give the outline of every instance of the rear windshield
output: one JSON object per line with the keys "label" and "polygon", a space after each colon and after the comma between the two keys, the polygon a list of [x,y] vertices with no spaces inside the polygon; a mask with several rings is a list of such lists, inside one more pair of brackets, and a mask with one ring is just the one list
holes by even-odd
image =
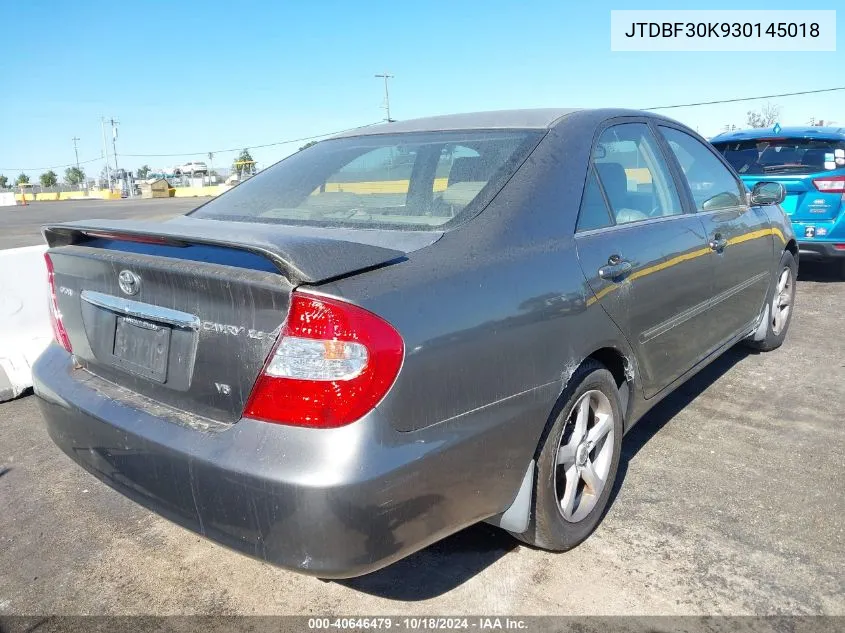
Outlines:
{"label": "rear windshield", "polygon": [[801,138],[779,138],[775,139],[758,139],[733,142],[718,142],[713,144],[732,165],[740,175],[761,175],[782,173],[809,174],[842,168],[845,164],[845,141]]}
{"label": "rear windshield", "polygon": [[196,218],[306,225],[413,229],[424,230],[459,223],[481,210],[503,186],[539,141],[542,132],[534,130],[504,130],[416,133],[362,136],[324,141],[297,153],[263,171],[191,213]]}

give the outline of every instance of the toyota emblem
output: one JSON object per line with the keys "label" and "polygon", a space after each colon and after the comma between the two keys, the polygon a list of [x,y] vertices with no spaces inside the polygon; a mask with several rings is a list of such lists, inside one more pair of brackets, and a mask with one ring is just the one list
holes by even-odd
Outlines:
{"label": "toyota emblem", "polygon": [[124,270],[119,273],[118,280],[119,286],[122,292],[128,295],[134,295],[138,293],[140,289],[141,281],[140,277],[132,271]]}

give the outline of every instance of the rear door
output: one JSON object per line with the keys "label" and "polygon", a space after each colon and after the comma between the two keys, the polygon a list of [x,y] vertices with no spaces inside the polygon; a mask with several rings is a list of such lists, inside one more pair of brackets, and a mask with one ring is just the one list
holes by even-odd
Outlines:
{"label": "rear door", "polygon": [[704,312],[710,298],[712,270],[705,233],[698,218],[684,207],[658,142],[645,121],[633,121],[610,126],[603,130],[595,146],[581,207],[575,240],[582,269],[594,293],[587,303],[599,302],[622,331],[637,354],[640,375],[646,398],[654,395],[693,366],[711,343]]}
{"label": "rear door", "polygon": [[681,130],[668,125],[660,125],[659,129],[683,173],[687,188],[685,194],[690,196],[706,231],[714,272],[713,298],[708,325],[715,335],[716,347],[752,326],[760,313],[771,277],[774,260],[774,242],[769,220],[764,208],[748,207],[745,187],[713,148]]}

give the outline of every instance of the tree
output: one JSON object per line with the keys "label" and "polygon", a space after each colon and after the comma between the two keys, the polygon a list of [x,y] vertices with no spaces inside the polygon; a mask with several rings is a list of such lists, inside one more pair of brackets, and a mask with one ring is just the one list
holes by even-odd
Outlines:
{"label": "tree", "polygon": [[304,150],[316,144],[318,142],[313,140],[307,143],[299,148],[299,152],[300,151]]}
{"label": "tree", "polygon": [[4,175],[0,174],[0,189],[4,189],[8,187],[8,178]]}
{"label": "tree", "polygon": [[30,180],[29,176],[24,173],[20,173],[16,180],[16,185],[25,184],[29,184]]}
{"label": "tree", "polygon": [[149,165],[145,164],[139,168],[136,172],[136,178],[140,180],[145,180],[148,176],[151,170]]}
{"label": "tree", "polygon": [[79,168],[75,167],[70,167],[65,170],[65,174],[64,179],[67,184],[72,185],[79,185],[85,182],[85,174],[83,170]]}
{"label": "tree", "polygon": [[747,111],[747,126],[754,128],[763,128],[772,127],[779,119],[781,111],[781,107],[776,104],[771,104],[767,102],[759,111]]}
{"label": "tree", "polygon": [[57,184],[58,180],[58,175],[52,170],[50,170],[42,174],[41,174],[39,179],[42,186],[45,187],[51,187]]}
{"label": "tree", "polygon": [[233,162],[232,169],[237,175],[239,179],[244,175],[252,175],[256,173],[255,162],[247,149],[243,149]]}

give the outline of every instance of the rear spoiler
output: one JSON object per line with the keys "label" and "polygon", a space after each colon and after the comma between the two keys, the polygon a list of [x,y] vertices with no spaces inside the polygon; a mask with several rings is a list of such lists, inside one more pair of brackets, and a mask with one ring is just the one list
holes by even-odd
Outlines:
{"label": "rear spoiler", "polygon": [[[251,252],[266,257],[294,284],[322,282],[361,271],[395,263],[406,259],[406,252],[353,239],[368,231],[335,229],[197,219],[182,216],[163,222],[136,220],[90,220],[42,226],[42,232],[50,248],[81,243],[89,238],[106,237],[117,240],[133,238],[177,247],[198,244],[218,246]],[[419,237],[432,244],[443,233],[435,234],[424,233]],[[407,238],[395,240],[418,248],[426,244]]]}

